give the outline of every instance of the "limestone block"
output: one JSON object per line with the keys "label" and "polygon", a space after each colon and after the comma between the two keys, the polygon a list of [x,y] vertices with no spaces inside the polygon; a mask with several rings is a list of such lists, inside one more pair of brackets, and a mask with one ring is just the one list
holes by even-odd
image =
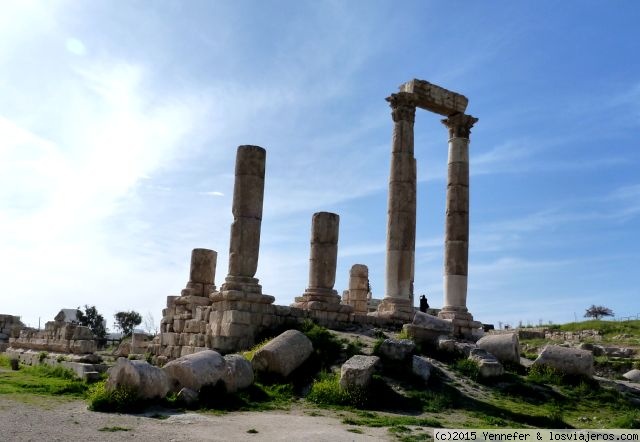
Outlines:
{"label": "limestone block", "polygon": [[230,250],[229,257],[229,274],[247,277],[253,277],[257,269],[260,239],[261,219],[253,218],[238,218],[233,221],[231,228]]}
{"label": "limestone block", "polygon": [[451,322],[419,311],[415,313],[413,319],[412,324],[416,326],[422,327],[427,329],[444,333],[450,333],[453,331]]}
{"label": "limestone block", "polygon": [[220,329],[220,334],[223,336],[236,337],[253,336],[253,327],[247,324],[232,323],[222,323]]}
{"label": "limestone block", "polygon": [[119,358],[115,366],[108,370],[109,376],[106,385],[107,390],[112,391],[120,386],[132,388],[136,390],[139,397],[143,399],[160,398],[165,397],[169,390],[169,381],[164,371],[151,365],[145,361],[135,360],[129,360],[125,358]]}
{"label": "limestone block", "polygon": [[639,383],[640,383],[640,370],[636,369],[632,369],[624,374],[622,376],[632,382]]}
{"label": "limestone block", "polygon": [[255,371],[275,373],[285,377],[305,362],[312,352],[313,348],[311,341],[302,333],[296,330],[287,330],[272,340],[267,344],[256,352],[252,361],[253,367]]}
{"label": "limestone block", "polygon": [[536,366],[545,365],[549,366],[562,373],[569,374],[582,375],[590,377],[593,375],[593,355],[590,351],[552,345],[548,345],[543,348],[538,357],[532,364]]}
{"label": "limestone block", "polygon": [[178,296],[167,296],[167,300],[166,304],[167,308],[170,308],[174,306],[175,300],[179,298]]}
{"label": "limestone block", "polygon": [[177,395],[177,400],[186,406],[190,406],[195,404],[198,400],[198,393],[191,389],[185,387],[180,390]]}
{"label": "limestone block", "polygon": [[469,214],[465,212],[453,212],[446,214],[446,222],[445,241],[467,241],[469,234]]}
{"label": "limestone block", "polygon": [[452,115],[456,113],[464,113],[468,104],[468,99],[464,96],[423,80],[414,79],[405,83],[400,86],[400,92],[405,92],[412,93],[418,107],[446,116]]}
{"label": "limestone block", "polygon": [[[192,250],[190,272],[190,277],[189,281],[195,283],[214,284],[215,273],[217,257],[217,252],[209,249],[197,248]],[[209,296],[203,293],[203,287],[199,287],[201,292],[200,296]]]}
{"label": "limestone block", "polygon": [[447,177],[449,186],[469,186],[469,163],[463,162],[457,162],[453,163],[448,163],[448,175]]}
{"label": "limestone block", "polygon": [[246,311],[232,310],[223,311],[222,322],[224,323],[251,324],[251,313]]}
{"label": "limestone block", "polygon": [[485,350],[477,348],[470,351],[469,359],[475,361],[478,365],[480,376],[486,378],[499,376],[504,374],[504,368],[496,358]]}
{"label": "limestone block", "polygon": [[165,332],[166,333],[161,333],[160,337],[161,345],[164,346],[175,346],[179,335],[177,333],[173,333]]}
{"label": "limestone block", "polygon": [[433,364],[432,364],[428,358],[421,356],[417,355],[413,355],[412,360],[412,373],[423,380],[426,383],[429,379],[434,368]]}
{"label": "limestone block", "polygon": [[72,353],[78,354],[93,353],[97,350],[97,346],[96,341],[92,340],[75,340],[70,342],[69,347]]}
{"label": "limestone block", "polygon": [[184,320],[180,319],[175,319],[173,323],[173,328],[174,332],[179,333],[180,333],[183,331],[184,325]]}
{"label": "limestone block", "polygon": [[168,363],[161,369],[168,375],[171,391],[177,392],[184,387],[189,388],[195,391],[199,391],[205,385],[215,385],[222,377],[226,369],[226,363],[223,357],[219,353],[212,350],[206,350],[200,352],[186,355]]}
{"label": "limestone block", "polygon": [[227,393],[232,393],[248,387],[253,384],[254,378],[254,374],[252,364],[244,356],[237,354],[224,355],[226,363],[226,369],[222,378],[224,382]]}
{"label": "limestone block", "polygon": [[519,364],[520,362],[520,350],[518,334],[515,331],[514,333],[498,334],[486,335],[477,341],[476,345],[480,348],[485,350],[496,357],[499,361],[503,363],[507,362]]}
{"label": "limestone block", "polygon": [[444,268],[445,266],[445,275],[468,275],[468,241],[455,241],[451,240],[446,242],[445,246],[446,250]]}
{"label": "limestone block", "polygon": [[415,349],[415,345],[413,341],[408,339],[385,339],[379,348],[380,355],[385,358],[399,361],[407,359],[412,354]]}
{"label": "limestone block", "polygon": [[375,356],[354,355],[341,366],[340,387],[347,390],[354,388],[366,388],[371,381],[376,366],[379,362],[379,358]]}

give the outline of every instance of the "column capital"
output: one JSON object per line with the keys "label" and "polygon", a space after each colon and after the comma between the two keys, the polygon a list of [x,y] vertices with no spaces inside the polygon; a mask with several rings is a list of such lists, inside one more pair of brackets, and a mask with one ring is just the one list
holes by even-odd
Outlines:
{"label": "column capital", "polygon": [[414,94],[406,92],[398,92],[400,93],[395,93],[385,99],[389,102],[392,109],[392,118],[394,122],[403,121],[414,123],[415,119],[415,113],[417,102],[417,100]]}
{"label": "column capital", "polygon": [[471,129],[478,120],[478,119],[466,114],[460,113],[452,115],[445,119],[440,121],[449,129],[449,138],[469,138]]}

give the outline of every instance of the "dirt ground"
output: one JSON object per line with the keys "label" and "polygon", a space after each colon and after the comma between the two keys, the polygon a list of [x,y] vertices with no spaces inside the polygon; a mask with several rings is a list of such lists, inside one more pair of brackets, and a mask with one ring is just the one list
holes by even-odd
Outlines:
{"label": "dirt ground", "polygon": [[[170,413],[165,410],[152,410],[143,415],[109,414],[89,411],[85,402],[81,400],[71,401],[45,397],[11,398],[3,395],[0,399],[0,440],[5,441],[116,441],[125,440],[148,441],[303,441],[355,441],[376,440],[389,441],[394,439],[385,428],[356,427],[342,424],[339,413],[322,410],[311,412],[294,407],[289,411],[247,412],[236,412],[219,415],[188,412],[170,414],[162,420],[156,416]],[[357,433],[348,430],[362,431]]]}

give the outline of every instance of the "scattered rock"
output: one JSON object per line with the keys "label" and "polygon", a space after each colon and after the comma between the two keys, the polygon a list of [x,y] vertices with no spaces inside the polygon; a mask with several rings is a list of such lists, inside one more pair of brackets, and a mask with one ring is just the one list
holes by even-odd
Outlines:
{"label": "scattered rock", "polygon": [[119,358],[114,366],[108,370],[109,376],[106,385],[107,391],[112,391],[119,387],[126,387],[134,389],[137,393],[139,398],[143,399],[160,398],[165,397],[169,389],[169,380],[166,374],[163,370],[153,366],[145,361],[135,360],[129,360],[125,358]]}
{"label": "scattered rock", "polygon": [[433,366],[429,359],[422,356],[414,355],[412,359],[412,370],[413,374],[419,377],[426,383],[429,379],[432,371],[434,367]]}
{"label": "scattered rock", "polygon": [[622,376],[632,382],[639,383],[640,383],[640,370],[636,369],[632,369],[624,374]]}
{"label": "scattered rock", "polygon": [[379,362],[380,359],[376,356],[355,355],[344,363],[341,368],[340,385],[342,389],[363,388],[368,386],[371,381],[376,366]]}
{"label": "scattered rock", "polygon": [[252,363],[254,370],[261,372],[266,372],[275,373],[285,377],[305,362],[312,352],[313,348],[311,341],[302,333],[296,330],[288,330],[283,333],[272,340],[267,344],[256,352],[253,358]]}
{"label": "scattered rock", "polygon": [[435,316],[420,312],[416,312],[411,324],[404,324],[403,329],[411,338],[420,343],[435,344],[440,336],[450,336],[453,332],[453,326],[451,321],[442,319]]}
{"label": "scattered rock", "polygon": [[180,390],[177,395],[177,400],[183,404],[189,406],[195,404],[198,400],[198,393],[191,389],[185,387]]}
{"label": "scattered rock", "polygon": [[385,358],[393,360],[400,361],[407,359],[412,354],[415,349],[415,345],[413,341],[408,339],[385,339],[379,348],[380,355]]}
{"label": "scattered rock", "polygon": [[485,350],[503,363],[508,362],[519,364],[520,362],[520,351],[518,334],[514,332],[515,333],[510,333],[486,335],[476,342],[477,347]]}
{"label": "scattered rock", "polygon": [[254,374],[252,364],[244,356],[237,354],[232,354],[224,356],[226,364],[226,369],[222,377],[227,393],[232,393],[248,387],[253,384],[254,378]]}
{"label": "scattered rock", "polygon": [[590,351],[574,348],[570,348],[553,345],[547,345],[542,350],[538,358],[534,361],[533,366],[546,365],[551,367],[560,372],[567,374],[581,375],[593,377],[593,355]]}
{"label": "scattered rock", "polygon": [[200,352],[187,355],[179,358],[167,363],[162,369],[167,375],[169,379],[172,391],[180,391],[184,386],[197,392],[205,385],[214,385],[224,376],[226,369],[226,361],[218,352],[211,350],[206,350]]}
{"label": "scattered rock", "polygon": [[472,350],[477,348],[476,344],[471,343],[457,340],[444,336],[440,336],[437,341],[437,346],[439,350],[445,352],[461,354],[465,357],[469,356]]}
{"label": "scattered rock", "polygon": [[495,377],[504,374],[504,369],[496,357],[485,350],[480,348],[472,349],[468,358],[469,359],[475,361],[478,365],[480,376],[484,378]]}

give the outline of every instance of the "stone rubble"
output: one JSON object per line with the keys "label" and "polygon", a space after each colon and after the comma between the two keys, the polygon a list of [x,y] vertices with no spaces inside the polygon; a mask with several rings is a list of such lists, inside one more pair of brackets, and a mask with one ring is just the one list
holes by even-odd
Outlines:
{"label": "stone rubble", "polygon": [[272,340],[256,352],[252,360],[253,369],[257,372],[273,373],[286,378],[292,372],[306,361],[313,351],[313,347],[311,342],[302,332],[295,330],[287,330]]}
{"label": "stone rubble", "polygon": [[342,389],[348,390],[356,388],[366,388],[370,383],[376,368],[380,361],[380,358],[376,356],[355,355],[349,359],[342,365],[339,382]]}

